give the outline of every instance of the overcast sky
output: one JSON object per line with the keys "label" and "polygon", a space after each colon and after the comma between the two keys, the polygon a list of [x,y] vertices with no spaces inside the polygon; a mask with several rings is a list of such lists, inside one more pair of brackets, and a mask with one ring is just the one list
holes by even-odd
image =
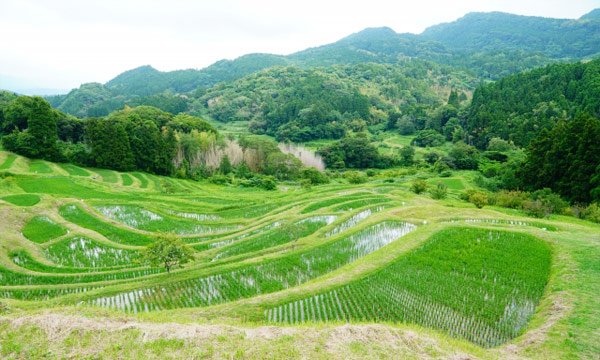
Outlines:
{"label": "overcast sky", "polygon": [[69,89],[90,81],[105,82],[124,71],[147,63],[162,71],[190,68],[202,68],[224,58],[232,59],[247,53],[260,52],[287,54],[307,48],[332,42],[366,27],[389,26],[397,32],[421,33],[426,27],[442,22],[452,21],[471,11],[503,11],[517,14],[564,18],[577,18],[595,8],[600,7],[600,0],[435,0],[402,1],[398,0],[246,0],[111,0],[93,1],[71,0],[0,0],[0,88],[19,90],[35,88]]}

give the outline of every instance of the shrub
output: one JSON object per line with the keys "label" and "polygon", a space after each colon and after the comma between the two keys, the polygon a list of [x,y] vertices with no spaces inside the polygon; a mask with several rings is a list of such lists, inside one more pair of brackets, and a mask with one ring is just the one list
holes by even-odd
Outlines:
{"label": "shrub", "polygon": [[473,204],[478,208],[480,209],[484,207],[484,206],[488,204],[488,195],[482,192],[475,192],[469,196],[468,201]]}
{"label": "shrub", "polygon": [[231,178],[228,176],[219,174],[215,174],[209,178],[209,181],[214,184],[221,185],[231,184]]}
{"label": "shrub", "polygon": [[435,187],[430,190],[430,194],[433,199],[443,199],[447,197],[447,187],[446,185],[442,183],[438,183]]}
{"label": "shrub", "polygon": [[546,217],[552,212],[548,207],[544,205],[542,201],[538,200],[528,200],[523,203],[523,210],[530,216],[541,218]]}
{"label": "shrub", "polygon": [[367,182],[367,178],[365,174],[361,172],[355,171],[348,171],[344,173],[344,176],[350,184],[361,184]]}
{"label": "shrub", "polygon": [[598,204],[594,203],[588,206],[582,213],[582,217],[587,220],[598,223],[600,223],[600,207]]}
{"label": "shrub", "polygon": [[509,208],[518,209],[523,207],[524,202],[528,200],[529,194],[525,192],[519,191],[509,191],[503,190],[493,195],[489,200],[490,204],[494,204],[498,206]]}
{"label": "shrub", "polygon": [[321,172],[315,168],[311,167],[307,167],[309,168],[304,168],[300,173],[300,177],[305,180],[307,180],[313,185],[325,184],[329,183],[330,179],[329,178],[326,174]]}
{"label": "shrub", "polygon": [[411,187],[411,189],[414,193],[419,194],[420,194],[426,191],[428,187],[428,185],[424,180],[420,180],[420,179],[412,182]]}
{"label": "shrub", "polygon": [[567,208],[569,204],[564,200],[559,195],[551,191],[551,189],[546,188],[536,191],[531,194],[531,199],[535,201],[540,201],[551,213],[560,214]]}

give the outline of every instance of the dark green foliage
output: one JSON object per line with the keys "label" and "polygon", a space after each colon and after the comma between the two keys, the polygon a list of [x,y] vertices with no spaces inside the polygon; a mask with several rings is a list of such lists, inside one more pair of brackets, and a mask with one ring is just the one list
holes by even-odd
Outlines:
{"label": "dark green foliage", "polygon": [[406,166],[410,166],[414,164],[415,149],[411,146],[406,146],[402,148],[401,148],[399,152],[400,159],[399,161],[400,165]]}
{"label": "dark green foliage", "polygon": [[340,140],[320,150],[319,153],[322,157],[327,167],[336,169],[347,168],[356,168],[360,169],[369,168],[383,168],[391,166],[391,160],[380,155],[377,149],[370,141],[366,133],[359,133],[352,135],[346,136]]}
{"label": "dark green foliage", "polygon": [[477,169],[478,165],[478,160],[479,154],[477,149],[462,142],[457,142],[459,143],[454,144],[450,150],[448,155],[455,169]]}
{"label": "dark green foliage", "polygon": [[86,134],[87,142],[91,150],[91,157],[94,162],[93,166],[115,169],[121,171],[133,170],[135,163],[127,132],[125,126],[122,122],[111,120],[89,119],[86,125]]}
{"label": "dark green foliage", "polygon": [[11,102],[4,112],[4,118],[3,131],[10,134],[5,136],[2,140],[4,147],[8,150],[32,158],[41,158],[56,161],[61,159],[58,145],[57,124],[57,118],[62,115],[51,108],[47,101],[40,97],[18,97]]}
{"label": "dark green foliage", "polygon": [[415,137],[411,143],[416,146],[423,147],[433,147],[443,145],[445,141],[444,136],[438,132],[429,128],[428,130],[422,130],[417,132]]}
{"label": "dark green foliage", "polygon": [[600,119],[585,115],[581,115],[570,121],[560,121],[551,131],[545,131],[536,139],[530,145],[527,152],[527,158],[519,174],[526,188],[531,190],[549,188],[572,202],[588,203],[599,195],[593,191],[597,186],[594,179],[598,180],[598,168],[600,161]]}
{"label": "dark green foliage", "polygon": [[543,18],[541,17],[523,16],[497,12],[488,13],[469,13],[459,20],[449,23],[433,26],[427,29],[421,36],[426,39],[439,41],[450,48],[467,53],[479,53],[494,52],[498,53],[520,51],[539,53],[552,58],[581,58],[597,54],[600,40],[600,21],[596,19],[587,19],[583,18],[579,20]]}
{"label": "dark green foliage", "polygon": [[[415,126],[424,113],[423,108],[441,106],[445,100],[435,91],[436,87],[454,83],[466,90],[471,86],[471,80],[457,80],[464,75],[436,65],[416,60],[405,60],[396,65],[364,64],[348,66],[335,66],[323,68],[303,69],[294,67],[276,68],[250,75],[232,83],[220,84],[206,91],[196,104],[207,110],[212,117],[220,121],[251,120],[250,131],[257,133],[265,133],[276,137],[280,140],[299,142],[320,138],[341,138],[347,130],[359,131],[365,125],[388,123],[390,129],[395,127],[395,120],[400,113]],[[375,115],[389,112],[390,117]],[[369,98],[365,94],[363,89],[369,89]]]}
{"label": "dark green foliage", "polygon": [[486,148],[493,136],[512,141],[519,146],[526,146],[544,129],[552,129],[561,119],[573,119],[578,112],[585,112],[596,117],[600,117],[600,58],[592,62],[554,65],[507,77],[497,82],[480,87],[475,92],[467,118],[466,129],[478,148]]}

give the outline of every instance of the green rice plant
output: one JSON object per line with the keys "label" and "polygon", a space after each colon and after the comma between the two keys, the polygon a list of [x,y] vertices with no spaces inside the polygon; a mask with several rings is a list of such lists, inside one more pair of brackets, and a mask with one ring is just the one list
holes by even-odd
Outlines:
{"label": "green rice plant", "polygon": [[160,268],[145,268],[125,270],[112,270],[103,272],[93,273],[65,274],[35,274],[23,273],[8,269],[0,266],[0,286],[43,285],[62,285],[100,282],[126,280],[145,277],[153,274],[157,274],[164,271]]}
{"label": "green rice plant", "polygon": [[70,176],[78,176],[89,177],[91,174],[83,168],[76,166],[72,164],[58,164],[61,168],[68,172]]}
{"label": "green rice plant", "polygon": [[67,197],[75,197],[81,199],[97,198],[100,199],[108,199],[129,198],[126,196],[115,193],[103,192],[97,190],[90,187],[84,186],[79,184],[74,181],[74,178],[67,176],[60,176],[44,177],[20,175],[15,177],[17,183],[25,192],[32,193],[37,193],[59,195]]}
{"label": "green rice plant", "polygon": [[238,255],[252,253],[294,241],[307,236],[313,233],[322,227],[330,224],[338,217],[329,215],[323,216],[315,216],[304,219],[291,224],[281,226],[260,236],[247,240],[242,241],[226,247],[221,251],[215,254],[212,261],[220,259]]}
{"label": "green rice plant", "polygon": [[451,228],[436,233],[421,247],[403,256],[390,265],[367,277],[344,286],[265,310],[265,319],[270,322],[298,323],[310,321],[378,321],[409,322],[444,330],[453,336],[463,338],[482,346],[497,346],[519,335],[524,329],[543,293],[549,276],[551,261],[551,252],[547,244],[536,238],[525,234],[467,228]]}
{"label": "green rice plant", "polygon": [[0,166],[0,170],[6,170],[11,168],[13,164],[17,157],[15,154],[8,154],[8,155]]}
{"label": "green rice plant", "polygon": [[56,223],[47,217],[45,216],[35,216],[26,223],[22,230],[22,234],[31,241],[38,243],[43,243],[50,240],[67,234],[68,230],[63,226]]}
{"label": "green rice plant", "polygon": [[264,204],[249,206],[232,206],[218,211],[218,215],[224,218],[255,218],[266,214],[272,211],[280,205],[275,203],[271,203],[269,204]]}
{"label": "green rice plant", "polygon": [[[87,272],[97,272],[100,270],[93,268],[70,267],[55,265],[50,265],[40,262],[35,259],[27,252],[23,250],[9,252],[9,256],[15,264],[23,268],[37,272],[54,273],[67,273],[69,274]],[[105,271],[124,268],[126,266],[116,266],[118,267],[104,268],[101,270]],[[131,264],[127,265],[131,267]]]}
{"label": "green rice plant", "polygon": [[383,206],[379,206],[374,208],[364,210],[354,215],[353,216],[326,233],[324,237],[330,237],[345,231],[353,227],[363,220],[375,213],[383,210],[384,208]]}
{"label": "green rice plant", "polygon": [[31,194],[18,194],[14,195],[10,195],[0,198],[2,200],[18,206],[33,206],[40,202],[41,198],[37,195]]}
{"label": "green rice plant", "polygon": [[334,208],[333,207],[333,211],[346,211],[355,209],[371,205],[374,205],[384,203],[391,201],[390,199],[382,197],[373,197],[371,198],[367,198],[348,202]]}
{"label": "green rice plant", "polygon": [[64,295],[75,294],[83,294],[91,290],[97,289],[97,287],[91,286],[85,286],[87,287],[64,288],[58,288],[46,289],[42,288],[36,289],[18,289],[4,290],[0,289],[0,298],[6,298],[31,301],[41,301]]}
{"label": "green rice plant", "polygon": [[138,229],[153,232],[167,232],[179,235],[196,235],[200,234],[204,235],[209,234],[229,232],[239,229],[239,225],[231,224],[213,224],[201,223],[192,220],[172,217],[156,213],[135,205],[99,205],[94,208],[110,219],[118,221],[128,226]]}
{"label": "green rice plant", "polygon": [[117,183],[118,181],[118,173],[112,170],[102,169],[94,169],[94,171],[102,177],[102,181],[110,183]]}
{"label": "green rice plant", "polygon": [[136,245],[140,246],[147,245],[153,242],[153,238],[149,236],[125,230],[104,222],[85,211],[75,204],[67,204],[60,207],[59,210],[60,215],[67,220],[78,225],[97,232],[101,234],[110,240],[118,243],[130,245]]}
{"label": "green rice plant", "polygon": [[264,226],[260,227],[260,228],[245,232],[244,233],[216,241],[207,241],[200,244],[195,245],[192,247],[198,251],[203,251],[216,248],[219,248],[230,245],[236,242],[270,230],[280,227],[283,223],[280,221],[276,221]]}
{"label": "green rice plant", "polygon": [[371,194],[363,192],[349,194],[347,195],[337,196],[324,200],[318,202],[314,202],[310,204],[303,209],[301,213],[304,214],[313,212],[322,208],[328,207],[332,205],[338,204],[342,202],[345,202],[351,199],[355,199],[363,197],[370,196]]}
{"label": "green rice plant", "polygon": [[146,188],[148,187],[149,182],[147,178],[142,174],[137,172],[133,172],[135,173],[131,173],[131,175],[140,181],[140,187],[145,189]]}
{"label": "green rice plant", "polygon": [[130,175],[126,174],[121,174],[122,182],[123,185],[126,186],[131,186],[133,183],[133,179]]}
{"label": "green rice plant", "polygon": [[48,163],[42,160],[32,160],[30,163],[29,168],[29,172],[41,174],[49,174],[53,173],[53,172],[52,168],[48,165]]}
{"label": "green rice plant", "polygon": [[525,221],[515,220],[495,219],[483,218],[477,219],[453,219],[446,222],[453,223],[464,222],[470,224],[481,224],[479,223],[487,224],[498,225],[519,226],[527,226],[539,228],[543,230],[552,231],[557,231],[557,228],[555,226],[538,222]]}
{"label": "green rice plant", "polygon": [[53,262],[63,266],[83,268],[87,267],[96,268],[112,267],[116,266],[129,265],[137,265],[140,255],[138,251],[115,248],[81,236],[76,236],[65,239],[51,245],[45,251],[47,258]]}
{"label": "green rice plant", "polygon": [[389,221],[374,225],[340,240],[322,245],[302,253],[294,253],[258,264],[247,265],[233,270],[222,271],[211,275],[136,289],[123,293],[91,299],[87,303],[91,305],[111,308],[133,313],[184,307],[206,306],[277,291],[298,285],[334,270],[372,252],[377,250],[412,231],[416,228],[413,224]]}

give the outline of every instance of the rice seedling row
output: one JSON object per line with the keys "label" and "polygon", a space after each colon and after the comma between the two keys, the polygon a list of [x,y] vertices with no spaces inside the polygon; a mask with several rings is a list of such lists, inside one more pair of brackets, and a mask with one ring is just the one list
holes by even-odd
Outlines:
{"label": "rice seedling row", "polygon": [[374,208],[364,210],[354,215],[350,218],[332,229],[325,234],[325,237],[330,237],[343,232],[357,225],[358,223],[372,215],[374,213],[382,211],[384,208],[383,206],[379,206]]}
{"label": "rice seedling row", "polygon": [[208,224],[186,219],[177,219],[162,215],[134,205],[109,205],[105,206],[95,206],[95,209],[105,216],[113,220],[118,221],[130,227],[151,232],[167,232],[174,233],[178,235],[205,235],[219,233],[230,232],[239,229],[240,225],[228,224]]}
{"label": "rice seedling row", "polygon": [[140,253],[134,250],[121,249],[108,246],[90,239],[80,236],[77,236],[65,239],[50,246],[45,250],[46,257],[51,261],[57,264],[64,266],[80,268],[101,268],[119,266],[134,266],[139,263]]}
{"label": "rice seedling row", "polygon": [[113,308],[127,312],[137,312],[186,307],[206,306],[286,289],[298,285],[334,270],[372,252],[377,250],[414,230],[416,226],[408,223],[388,221],[377,224],[337,241],[319,246],[303,253],[296,253],[262,263],[207,276],[136,289],[110,296],[106,296],[87,300],[90,305]]}
{"label": "rice seedling row", "polygon": [[424,246],[404,256],[389,266],[372,275],[342,287],[267,309],[264,313],[265,319],[270,322],[291,324],[312,321],[382,321],[409,322],[444,330],[454,336],[464,338],[482,346],[497,346],[519,335],[525,327],[543,293],[549,275],[551,256],[550,250],[544,242],[529,235],[479,229],[453,228],[436,233]]}
{"label": "rice seedling row", "polygon": [[374,197],[372,198],[367,198],[353,201],[345,203],[333,208],[333,211],[346,211],[355,209],[367,206],[390,202],[392,200],[387,198],[381,197]]}
{"label": "rice seedling row", "polygon": [[96,231],[112,241],[123,244],[132,245],[147,245],[153,241],[152,237],[125,230],[104,222],[90,214],[89,214],[75,204],[67,204],[60,207],[59,210],[60,215],[67,220],[80,226]]}
{"label": "rice seedling row", "polygon": [[219,259],[244,254],[252,253],[294,241],[313,233],[322,227],[330,224],[338,217],[330,215],[324,215],[320,216],[313,216],[279,228],[252,239],[239,242],[226,248],[219,252],[213,257],[213,261]]}
{"label": "rice seedling row", "polygon": [[19,266],[26,269],[37,272],[69,274],[87,272],[91,272],[108,271],[122,269],[132,265],[107,267],[101,269],[91,268],[72,267],[56,265],[50,265],[40,262],[35,259],[27,252],[23,250],[16,250],[9,253],[9,256],[14,263]]}
{"label": "rice seedling row", "polygon": [[16,272],[4,268],[0,268],[0,286],[42,285],[53,285],[74,284],[124,280],[144,277],[150,275],[157,274],[164,271],[160,268],[147,268],[135,270],[119,271],[114,271],[109,273],[81,274],[47,275],[41,276]]}

